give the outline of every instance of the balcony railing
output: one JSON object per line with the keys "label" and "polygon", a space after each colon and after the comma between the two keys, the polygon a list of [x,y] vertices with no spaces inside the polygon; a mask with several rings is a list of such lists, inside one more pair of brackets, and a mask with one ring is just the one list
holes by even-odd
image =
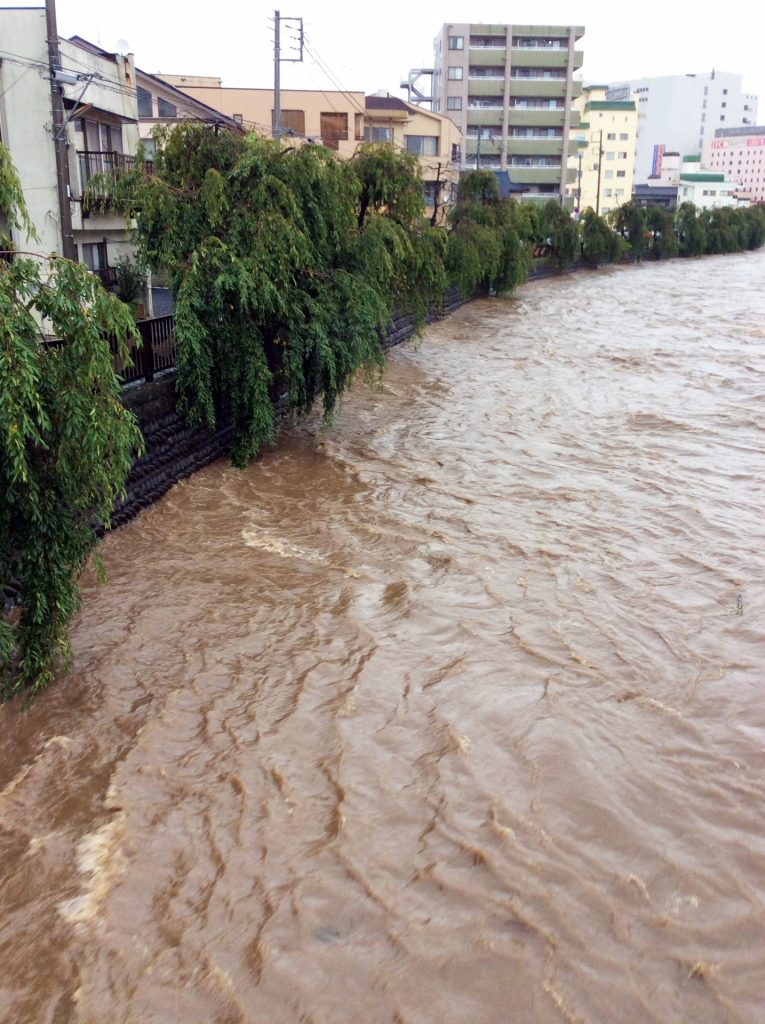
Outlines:
{"label": "balcony railing", "polygon": [[105,288],[109,288],[115,286],[117,282],[116,269],[109,266],[97,269],[91,269],[91,273],[95,274],[98,277]]}
{"label": "balcony railing", "polygon": [[[80,175],[81,189],[84,196],[88,183],[97,175],[106,175],[117,178],[136,168],[136,158],[114,151],[77,151]],[[109,197],[105,191],[91,188],[88,197],[87,204],[83,202],[83,212],[86,217],[90,211],[97,210],[104,213],[109,208]],[[153,171],[152,161],[144,161],[143,170],[145,174],[151,175]]]}

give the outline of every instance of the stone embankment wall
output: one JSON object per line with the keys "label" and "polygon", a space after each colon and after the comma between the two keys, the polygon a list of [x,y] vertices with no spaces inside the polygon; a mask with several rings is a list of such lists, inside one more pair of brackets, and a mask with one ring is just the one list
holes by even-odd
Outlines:
{"label": "stone embankment wall", "polygon": [[[146,452],[135,464],[128,479],[125,499],[115,506],[112,518],[113,528],[124,525],[167,492],[175,483],[230,452],[234,433],[229,425],[213,432],[203,427],[190,427],[176,411],[175,372],[169,371],[149,384],[144,383],[127,387],[123,393],[123,403],[135,413],[144,436]],[[382,343],[384,348],[392,348],[412,335],[415,327],[410,316],[395,317]],[[465,302],[456,291],[447,295],[442,316],[448,315]]]}

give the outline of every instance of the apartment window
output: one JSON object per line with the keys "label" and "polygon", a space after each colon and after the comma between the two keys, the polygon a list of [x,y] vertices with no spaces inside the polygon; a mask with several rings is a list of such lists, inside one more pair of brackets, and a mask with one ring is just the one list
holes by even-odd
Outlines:
{"label": "apartment window", "polygon": [[364,132],[364,139],[368,142],[391,142],[392,140],[390,127],[367,126]]}
{"label": "apartment window", "polygon": [[607,141],[615,141],[616,139],[616,133],[608,133],[607,136]]}
{"label": "apartment window", "polygon": [[[301,136],[305,135],[305,113],[303,110],[291,109],[282,109],[280,116],[281,129],[283,133],[299,135]],[[274,123],[274,112],[272,109],[271,115],[272,127]],[[324,134],[323,120],[324,116],[322,113],[322,136]],[[347,117],[344,114],[338,116]],[[325,140],[324,144],[329,145]]]}
{"label": "apartment window", "polygon": [[448,69],[448,79],[453,81],[456,80],[463,80],[463,68],[461,67],[450,66]]}
{"label": "apartment window", "polygon": [[177,107],[172,103],[158,96],[157,106],[158,104],[158,118],[168,118],[172,119],[177,118]]}
{"label": "apartment window", "polygon": [[616,177],[619,178],[625,178],[627,173],[623,170],[618,170],[616,173]]}
{"label": "apartment window", "polygon": [[460,51],[464,49],[464,36],[448,36],[448,46],[449,50],[455,50]]}
{"label": "apartment window", "polygon": [[605,180],[609,180],[613,179],[614,173],[612,170],[605,170],[604,172],[604,176]]}
{"label": "apartment window", "polygon": [[447,97],[447,110],[462,110],[462,97]]}
{"label": "apartment window", "polygon": [[624,189],[616,189],[615,192],[615,196],[618,198],[623,196],[624,194]]}
{"label": "apartment window", "polygon": [[354,134],[355,140],[360,141],[364,139],[364,115],[360,113],[354,114],[354,124],[355,130]]}
{"label": "apartment window", "polygon": [[724,96],[728,94],[728,89],[726,88],[722,90]]}
{"label": "apartment window", "polygon": [[627,159],[628,155],[629,154],[625,151],[622,151],[618,152],[618,159]]}
{"label": "apartment window", "polygon": [[116,271],[108,266],[107,242],[98,243],[85,243],[81,244],[82,261],[90,272],[98,276],[105,287],[112,287],[116,282]]}
{"label": "apartment window", "polygon": [[137,96],[138,114],[139,118],[149,118],[153,116],[152,99],[152,94],[145,89],[139,86],[137,89]]}
{"label": "apartment window", "polygon": [[84,243],[81,245],[82,257],[82,261],[89,270],[94,273],[104,270],[107,266],[107,250],[105,241],[98,243]]}
{"label": "apartment window", "polygon": [[725,115],[721,115],[720,117],[720,121],[725,121]]}
{"label": "apartment window", "polygon": [[438,136],[404,135],[404,140],[407,151],[420,156],[436,156],[438,152]]}
{"label": "apartment window", "polygon": [[611,198],[612,194],[612,190],[611,188],[607,188],[603,190],[603,194],[605,198]]}
{"label": "apartment window", "polygon": [[341,112],[320,112],[320,131],[323,143],[326,147],[335,150],[339,150],[339,140],[348,140],[348,117],[347,113]]}
{"label": "apartment window", "polygon": [[721,104],[721,108],[725,108],[727,107],[727,103],[726,102],[722,102]]}
{"label": "apartment window", "polygon": [[605,155],[607,161],[612,161],[615,159],[615,155],[614,151],[607,151]]}
{"label": "apartment window", "polygon": [[452,144],[451,157],[452,162],[459,163],[461,159],[461,144]]}
{"label": "apartment window", "polygon": [[619,136],[619,140],[622,141],[627,141],[629,137],[628,133],[620,133]]}
{"label": "apartment window", "polygon": [[602,212],[604,215],[611,211],[609,206],[605,206],[602,208]]}

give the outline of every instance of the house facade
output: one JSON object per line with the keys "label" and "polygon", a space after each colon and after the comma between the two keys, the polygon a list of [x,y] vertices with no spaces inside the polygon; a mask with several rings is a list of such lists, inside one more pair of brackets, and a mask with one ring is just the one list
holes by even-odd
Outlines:
{"label": "house facade", "polygon": [[581,83],[574,81],[574,74],[582,65],[583,54],[575,48],[585,29],[576,26],[502,25],[455,23],[443,25],[436,38],[433,83],[433,110],[451,117],[465,136],[461,164],[462,168],[485,168],[507,171],[516,183],[527,186],[526,199],[564,198],[575,172],[568,167],[568,156],[577,149],[570,135],[581,117],[573,102],[581,94]]}
{"label": "house facade", "polygon": [[710,209],[748,205],[748,199],[744,200],[739,197],[740,190],[737,183],[727,180],[724,173],[708,170],[702,166],[700,157],[693,155],[683,157],[678,184],[677,199],[678,205],[689,201],[699,209]]}
{"label": "house facade", "polygon": [[389,143],[418,157],[423,176],[426,216],[432,217],[435,211],[435,224],[444,224],[447,210],[454,200],[460,165],[463,139],[459,129],[450,118],[427,110],[388,94],[369,96],[365,98],[366,113],[364,132],[364,141]]}
{"label": "house facade", "polygon": [[[282,90],[280,95],[282,136],[297,141],[321,143],[345,158],[350,157],[363,139],[366,112],[364,92],[336,92],[317,90]],[[246,129],[268,135],[273,134],[274,118],[274,90],[270,89],[222,87],[220,79],[195,76],[164,76],[160,79],[191,97],[231,118]]]}
{"label": "house facade", "polygon": [[115,284],[115,261],[121,256],[131,256],[134,250],[125,221],[102,204],[85,202],[85,188],[94,174],[116,172],[132,164],[139,140],[133,56],[93,51],[75,41],[60,40],[60,84],[66,118],[63,130],[66,142],[65,186],[60,192],[55,150],[50,73],[47,57],[46,13],[44,8],[0,9],[0,32],[4,49],[15,56],[12,60],[4,57],[0,66],[0,136],[16,167],[27,207],[40,240],[25,242],[24,247],[42,255],[63,254],[66,219],[60,207],[66,198],[76,257],[108,286]]}
{"label": "house facade", "polygon": [[580,122],[572,131],[572,136],[577,145],[577,153],[569,158],[569,170],[574,172],[575,180],[567,186],[568,193],[573,199],[575,213],[590,208],[603,215],[631,199],[632,192],[637,119],[636,103],[632,100],[610,101],[606,99],[607,86],[603,85],[588,85],[583,88],[582,95],[573,102],[580,115]]}

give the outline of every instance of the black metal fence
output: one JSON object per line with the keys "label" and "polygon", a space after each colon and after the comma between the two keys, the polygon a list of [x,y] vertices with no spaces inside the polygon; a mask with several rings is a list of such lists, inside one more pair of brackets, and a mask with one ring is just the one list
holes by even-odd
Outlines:
{"label": "black metal fence", "polygon": [[[129,345],[131,365],[126,365],[119,357],[116,340],[110,339],[115,370],[125,384],[141,381],[152,382],[156,373],[175,367],[176,351],[174,328],[174,316],[172,314],[138,321],[136,325],[137,338],[132,339]],[[136,342],[140,339],[140,347]]]}
{"label": "black metal fence", "polygon": [[[129,360],[124,360],[120,354],[116,339],[108,336],[114,369],[125,385],[140,382],[151,382],[156,374],[174,367],[176,359],[176,347],[174,329],[174,315],[169,315],[137,321],[135,335],[128,343]],[[49,339],[44,343],[49,350],[60,350],[66,345],[62,339]]]}

